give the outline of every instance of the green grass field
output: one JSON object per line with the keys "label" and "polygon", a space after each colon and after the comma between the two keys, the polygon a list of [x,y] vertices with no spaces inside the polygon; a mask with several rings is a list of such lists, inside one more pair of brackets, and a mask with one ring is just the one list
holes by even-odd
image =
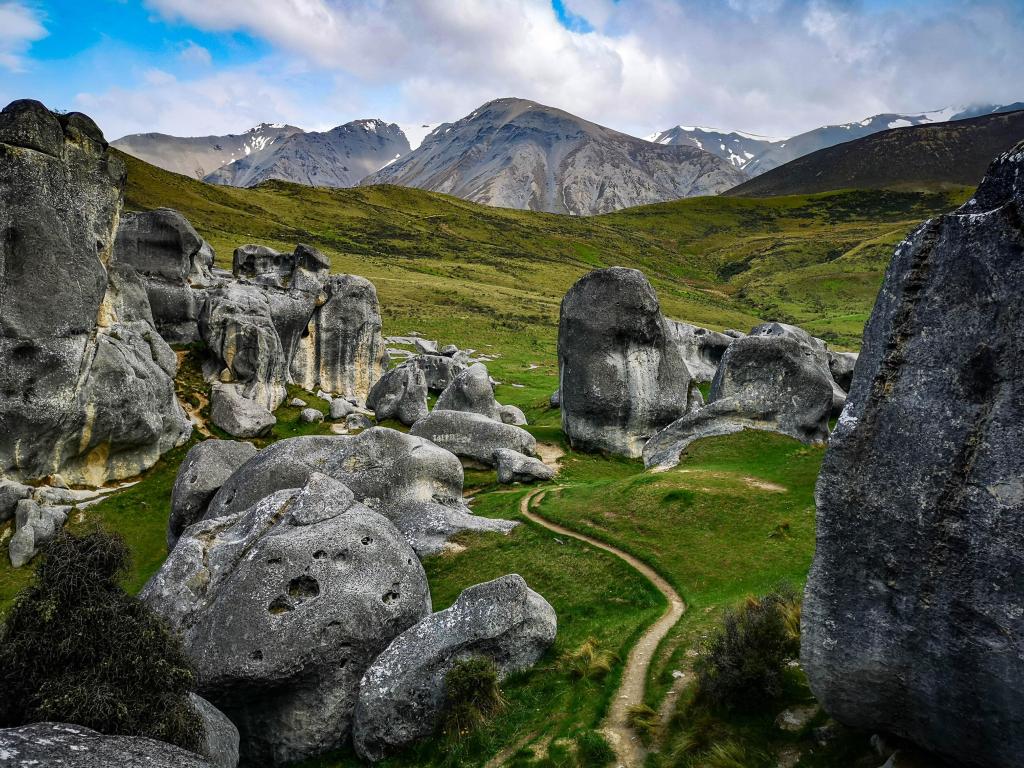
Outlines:
{"label": "green grass field", "polygon": [[[709,327],[746,329],[767,319],[795,321],[841,348],[856,348],[893,246],[924,218],[957,205],[967,193],[845,192],[771,199],[698,198],[583,219],[482,207],[443,195],[391,187],[328,190],[273,183],[249,190],[205,185],[125,157],[129,168],[128,205],[136,210],[167,206],[181,210],[216,248],[220,265],[229,265],[232,248],[250,241],[290,250],[297,241],[316,245],[331,257],[334,270],[366,275],[378,288],[386,334],[419,333],[498,356],[488,367],[498,380],[497,399],[523,408],[539,441],[562,444],[559,413],[547,404],[557,385],[556,325],[560,298],[577,278],[594,267],[617,265],[641,268],[656,287],[666,315]],[[743,433],[695,443],[671,472],[645,473],[639,462],[567,452],[560,475],[538,509],[542,516],[616,545],[648,563],[682,593],[689,610],[660,646],[648,680],[647,703],[656,711],[726,609],[783,581],[802,586],[814,546],[813,488],[823,451],[774,434]],[[463,550],[425,560],[436,610],[450,605],[465,587],[510,572],[520,573],[555,606],[560,620],[557,644],[535,670],[506,682],[507,712],[469,739],[451,744],[440,736],[385,762],[385,766],[479,766],[500,752],[519,766],[590,766],[581,750],[601,723],[631,643],[665,609],[662,596],[636,572],[610,555],[525,522],[509,536],[475,535],[458,538]],[[804,734],[782,734],[771,723],[784,705],[805,702],[810,695],[796,670],[783,701],[768,703],[760,715],[733,718],[702,713],[702,750],[710,737],[745,755],[740,763],[714,763],[688,741],[693,718],[685,690],[671,725],[653,738],[664,748],[655,766],[774,766],[787,748],[800,751],[799,766],[854,765],[868,750],[860,734],[819,747]],[[136,591],[164,560],[169,495],[185,446],[167,455],[140,482],[72,518],[73,530],[101,524],[124,534],[135,560],[125,587]],[[523,490],[498,487],[491,472],[467,470],[465,483],[476,513],[516,519]],[[617,657],[608,674],[598,679],[576,679],[559,659],[590,638]],[[30,577],[31,569],[13,571],[4,557],[0,563],[0,614]],[[271,439],[330,430],[327,424],[300,425],[296,408],[284,406]],[[178,382],[182,398],[194,399],[204,386],[187,351]],[[323,768],[357,765],[353,755],[339,753],[309,764]],[[326,403],[293,389],[313,406],[326,410]]]}

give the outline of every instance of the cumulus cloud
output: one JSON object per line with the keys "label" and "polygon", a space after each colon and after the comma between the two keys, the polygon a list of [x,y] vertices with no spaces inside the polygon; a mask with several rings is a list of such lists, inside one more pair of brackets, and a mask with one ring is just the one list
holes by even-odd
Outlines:
{"label": "cumulus cloud", "polygon": [[208,49],[190,40],[182,48],[179,54],[179,58],[184,62],[189,65],[205,67],[212,65],[212,56]]}
{"label": "cumulus cloud", "polygon": [[0,67],[13,72],[21,72],[25,65],[24,54],[32,43],[46,36],[47,32],[42,22],[41,14],[33,8],[19,2],[0,2]]}
{"label": "cumulus cloud", "polygon": [[[855,120],[881,111],[912,111],[980,101],[1004,102],[1024,99],[1016,90],[1024,63],[1024,10],[1016,0],[910,0],[898,5],[864,4],[855,0],[729,0],[723,3],[674,0],[560,0],[567,16],[586,22],[563,25],[547,0],[278,0],[147,0],[147,6],[166,22],[187,24],[212,32],[242,31],[273,48],[279,67],[252,88],[289,93],[282,71],[303,69],[304,87],[316,81],[332,89],[325,99],[308,99],[312,112],[282,116],[289,121],[333,125],[356,117],[377,116],[402,122],[439,122],[457,119],[489,99],[513,95],[529,98],[638,135],[683,122],[787,136],[825,123]],[[272,114],[253,115],[243,89],[232,87],[222,100],[209,83],[244,80],[244,73],[222,73],[221,77],[174,83],[171,92],[192,97],[194,121],[208,125],[219,121],[201,117],[201,101],[234,118],[278,119]],[[285,107],[289,99],[282,94],[266,108]]]}

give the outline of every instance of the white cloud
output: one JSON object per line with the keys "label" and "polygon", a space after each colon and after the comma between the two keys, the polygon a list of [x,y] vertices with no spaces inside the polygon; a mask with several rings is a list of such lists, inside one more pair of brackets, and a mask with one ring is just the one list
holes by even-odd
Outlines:
{"label": "white cloud", "polygon": [[23,71],[25,64],[24,55],[31,43],[45,37],[47,32],[42,22],[41,14],[36,10],[19,2],[2,2],[0,6],[0,67],[15,72]]}
{"label": "white cloud", "polygon": [[[1024,12],[1015,0],[976,0],[968,5],[947,0],[910,0],[899,6],[867,6],[854,0],[729,0],[725,3],[672,0],[563,0],[569,13],[587,20],[593,31],[572,31],[560,25],[548,0],[275,0],[146,0],[159,17],[213,31],[243,31],[268,43],[274,51],[275,66],[264,66],[250,89],[279,94],[265,105],[268,114],[254,114],[262,105],[240,85],[224,100],[209,90],[209,83],[244,79],[243,73],[224,73],[189,83],[178,78],[167,97],[190,96],[192,121],[206,125],[255,119],[284,119],[309,125],[332,125],[358,117],[376,116],[401,122],[433,123],[458,119],[489,99],[512,95],[530,98],[641,136],[677,123],[714,125],[772,135],[788,135],[826,123],[856,120],[881,111],[912,111],[965,102],[1019,100],[1019,73],[1024,70]],[[289,103],[308,111],[281,116],[268,113]],[[327,98],[307,98],[302,89],[327,88]],[[128,115],[125,108],[121,121],[150,119],[145,113]],[[170,111],[160,110],[162,131],[172,119]],[[201,114],[205,103],[218,110],[215,116]]]}
{"label": "white cloud", "polygon": [[186,44],[181,50],[178,57],[187,64],[195,66],[207,67],[212,64],[212,57],[209,51],[204,47],[190,40]]}

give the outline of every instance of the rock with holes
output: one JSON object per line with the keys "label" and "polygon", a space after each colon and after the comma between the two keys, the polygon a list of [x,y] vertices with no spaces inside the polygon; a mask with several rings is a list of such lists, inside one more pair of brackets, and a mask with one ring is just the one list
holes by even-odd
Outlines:
{"label": "rock with holes", "polygon": [[830,441],[817,486],[817,547],[804,595],[801,661],[817,699],[834,718],[860,729],[895,734],[958,764],[1006,768],[1019,765],[1024,745],[1024,608],[1024,268],[1024,143],[995,160],[973,198],[954,212],[927,221],[896,249],[866,330],[847,405]]}
{"label": "rock with holes", "polygon": [[232,269],[234,276],[255,284],[283,290],[291,287],[297,269],[322,279],[326,278],[330,268],[330,260],[315,248],[301,244],[297,245],[293,253],[282,253],[263,245],[248,244],[236,248],[233,254]]}
{"label": "rock with holes", "polygon": [[597,451],[632,457],[640,456],[645,441],[654,433],[690,411],[695,385],[674,336],[675,326],[663,317],[654,290],[641,272],[617,267],[592,271],[574,284],[561,303],[558,343],[562,427],[571,445],[578,450]]}
{"label": "rock with holes", "polygon": [[344,399],[351,397],[364,403],[370,390],[387,368],[387,357],[381,332],[382,324],[378,299],[374,285],[364,278],[353,275],[331,275],[324,283],[324,296],[300,338],[290,365],[292,380],[309,391],[321,388]]}
{"label": "rock with holes", "polygon": [[851,386],[854,369],[859,356],[857,353],[841,352],[835,352],[829,351],[829,368],[836,383],[844,392],[848,393]]}
{"label": "rock with holes", "polygon": [[550,480],[556,475],[555,470],[538,459],[507,449],[499,449],[494,451],[493,459],[497,470],[497,476],[498,482],[503,484],[520,483],[527,483]]}
{"label": "rock with holes", "polygon": [[526,426],[528,421],[523,411],[518,407],[511,405],[501,405],[499,415],[500,419],[503,423],[518,426]]}
{"label": "rock with holes", "polygon": [[189,698],[200,719],[202,730],[202,736],[199,752],[208,759],[214,768],[237,768],[239,760],[240,735],[238,730],[228,717],[209,702],[194,693],[190,693]]}
{"label": "rock with holes", "polygon": [[146,585],[140,596],[180,633],[195,668],[199,691],[232,720],[241,732],[242,762],[257,765],[278,765],[309,758],[346,744],[360,678],[367,667],[393,638],[430,613],[430,597],[424,570],[411,547],[390,520],[355,501],[351,490],[335,479],[313,472],[300,487],[277,491],[243,511],[199,522],[186,530],[162,567]]}
{"label": "rock with holes", "polygon": [[214,280],[210,271],[213,252],[183,215],[172,209],[162,208],[146,212],[126,213],[120,218],[114,249],[114,263],[131,266],[142,278],[156,327],[164,339],[173,343],[187,343],[199,340],[198,314],[203,298],[201,290]]}
{"label": "rock with holes", "polygon": [[712,385],[707,404],[666,427],[647,442],[642,453],[647,468],[676,466],[685,448],[699,438],[733,433],[746,429],[776,431],[810,444],[821,444],[827,439],[829,417],[832,411],[834,382],[821,361],[818,348],[794,336],[778,333],[753,334],[734,341],[724,355]]}
{"label": "rock with holes", "polygon": [[467,369],[466,363],[457,355],[452,357],[435,354],[419,354],[409,358],[406,364],[417,366],[423,373],[426,379],[429,392],[441,393],[453,382],[456,376]]}
{"label": "rock with holes", "polygon": [[403,364],[384,374],[372,387],[366,401],[367,407],[374,411],[378,420],[395,419],[405,425],[410,426],[428,413],[428,388],[424,371],[415,365]]}
{"label": "rock with holes", "polygon": [[49,722],[40,722],[0,730],[0,764],[6,768],[126,768],[220,768],[198,755],[162,741],[138,736],[115,736],[102,734],[79,725]]}
{"label": "rock with holes", "polygon": [[667,320],[672,342],[677,346],[694,381],[703,383],[712,382],[723,355],[735,337],[679,321]]}
{"label": "rock with holes", "polygon": [[501,677],[531,668],[555,641],[557,622],[555,611],[543,597],[529,588],[521,576],[512,574],[465,589],[451,607],[427,617],[395,639],[367,670],[361,683],[353,731],[353,739],[357,752],[365,759],[377,761],[391,751],[431,734],[437,726],[445,704],[445,674],[460,660],[478,657],[490,658]]}
{"label": "rock with holes", "polygon": [[463,500],[463,467],[456,456],[424,439],[382,427],[373,427],[355,436],[309,436],[286,439],[268,446],[239,469],[219,490],[207,508],[206,518],[238,513],[279,489],[301,486],[312,472],[320,472],[333,477],[352,489],[357,499],[391,519],[420,554],[435,554],[452,535],[464,529],[505,533],[514,528],[515,522],[474,516]]}
{"label": "rock with holes", "polygon": [[253,438],[267,435],[276,423],[276,417],[259,402],[246,396],[245,390],[241,385],[215,383],[212,390],[211,401],[211,420],[213,424],[234,437]]}
{"label": "rock with holes", "polygon": [[256,449],[251,443],[240,441],[209,439],[195,445],[189,451],[179,468],[171,494],[167,539],[168,550],[173,548],[182,531],[202,517],[208,504],[222,484],[240,467],[257,453]]}
{"label": "rock with holes", "polygon": [[417,422],[410,429],[410,434],[424,438],[460,457],[478,462],[488,466],[494,466],[494,452],[499,449],[509,449],[532,457],[536,452],[536,440],[530,433],[518,427],[493,420],[481,414],[458,411],[435,410]]}
{"label": "rock with holes", "polygon": [[175,355],[149,322],[152,314],[136,273],[112,265],[116,228],[122,210],[125,169],[93,121],[81,113],[53,114],[37,101],[21,100],[9,104],[0,115],[0,308],[0,478],[22,482],[35,481],[60,472],[70,484],[94,486],[136,475],[153,465],[162,454],[187,440],[192,427],[174,394]]}

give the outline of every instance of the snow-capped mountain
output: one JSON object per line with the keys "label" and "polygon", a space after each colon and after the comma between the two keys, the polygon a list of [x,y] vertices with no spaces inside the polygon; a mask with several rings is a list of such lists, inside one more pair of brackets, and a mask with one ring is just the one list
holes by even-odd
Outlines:
{"label": "snow-capped mountain", "polygon": [[179,137],[158,133],[131,134],[112,142],[113,146],[127,153],[166,170],[201,179],[221,166],[265,149],[282,140],[294,135],[303,133],[301,129],[291,125],[262,123],[241,134],[195,137]]}
{"label": "snow-capped mountain", "polygon": [[276,179],[314,186],[341,187],[355,186],[362,178],[408,154],[411,146],[399,125],[375,119],[353,121],[324,132],[302,132],[269,144],[261,150],[249,154],[219,168],[205,176],[205,181],[234,186],[252,186],[268,179]]}
{"label": "snow-capped mountain", "polygon": [[606,128],[557,109],[522,99],[507,98],[490,101],[457,122],[442,124],[425,137],[419,148],[368,177],[362,184],[396,184],[447,193],[487,205],[581,215],[602,213],[622,208],[698,195],[715,194],[743,181],[745,174],[718,156],[689,145],[654,144]]}
{"label": "snow-capped mountain", "polygon": [[754,158],[769,149],[774,144],[786,139],[771,138],[737,131],[726,132],[711,128],[679,125],[673,128],[650,135],[645,139],[654,143],[668,145],[689,145],[712,153],[726,160],[736,167],[741,169]]}

